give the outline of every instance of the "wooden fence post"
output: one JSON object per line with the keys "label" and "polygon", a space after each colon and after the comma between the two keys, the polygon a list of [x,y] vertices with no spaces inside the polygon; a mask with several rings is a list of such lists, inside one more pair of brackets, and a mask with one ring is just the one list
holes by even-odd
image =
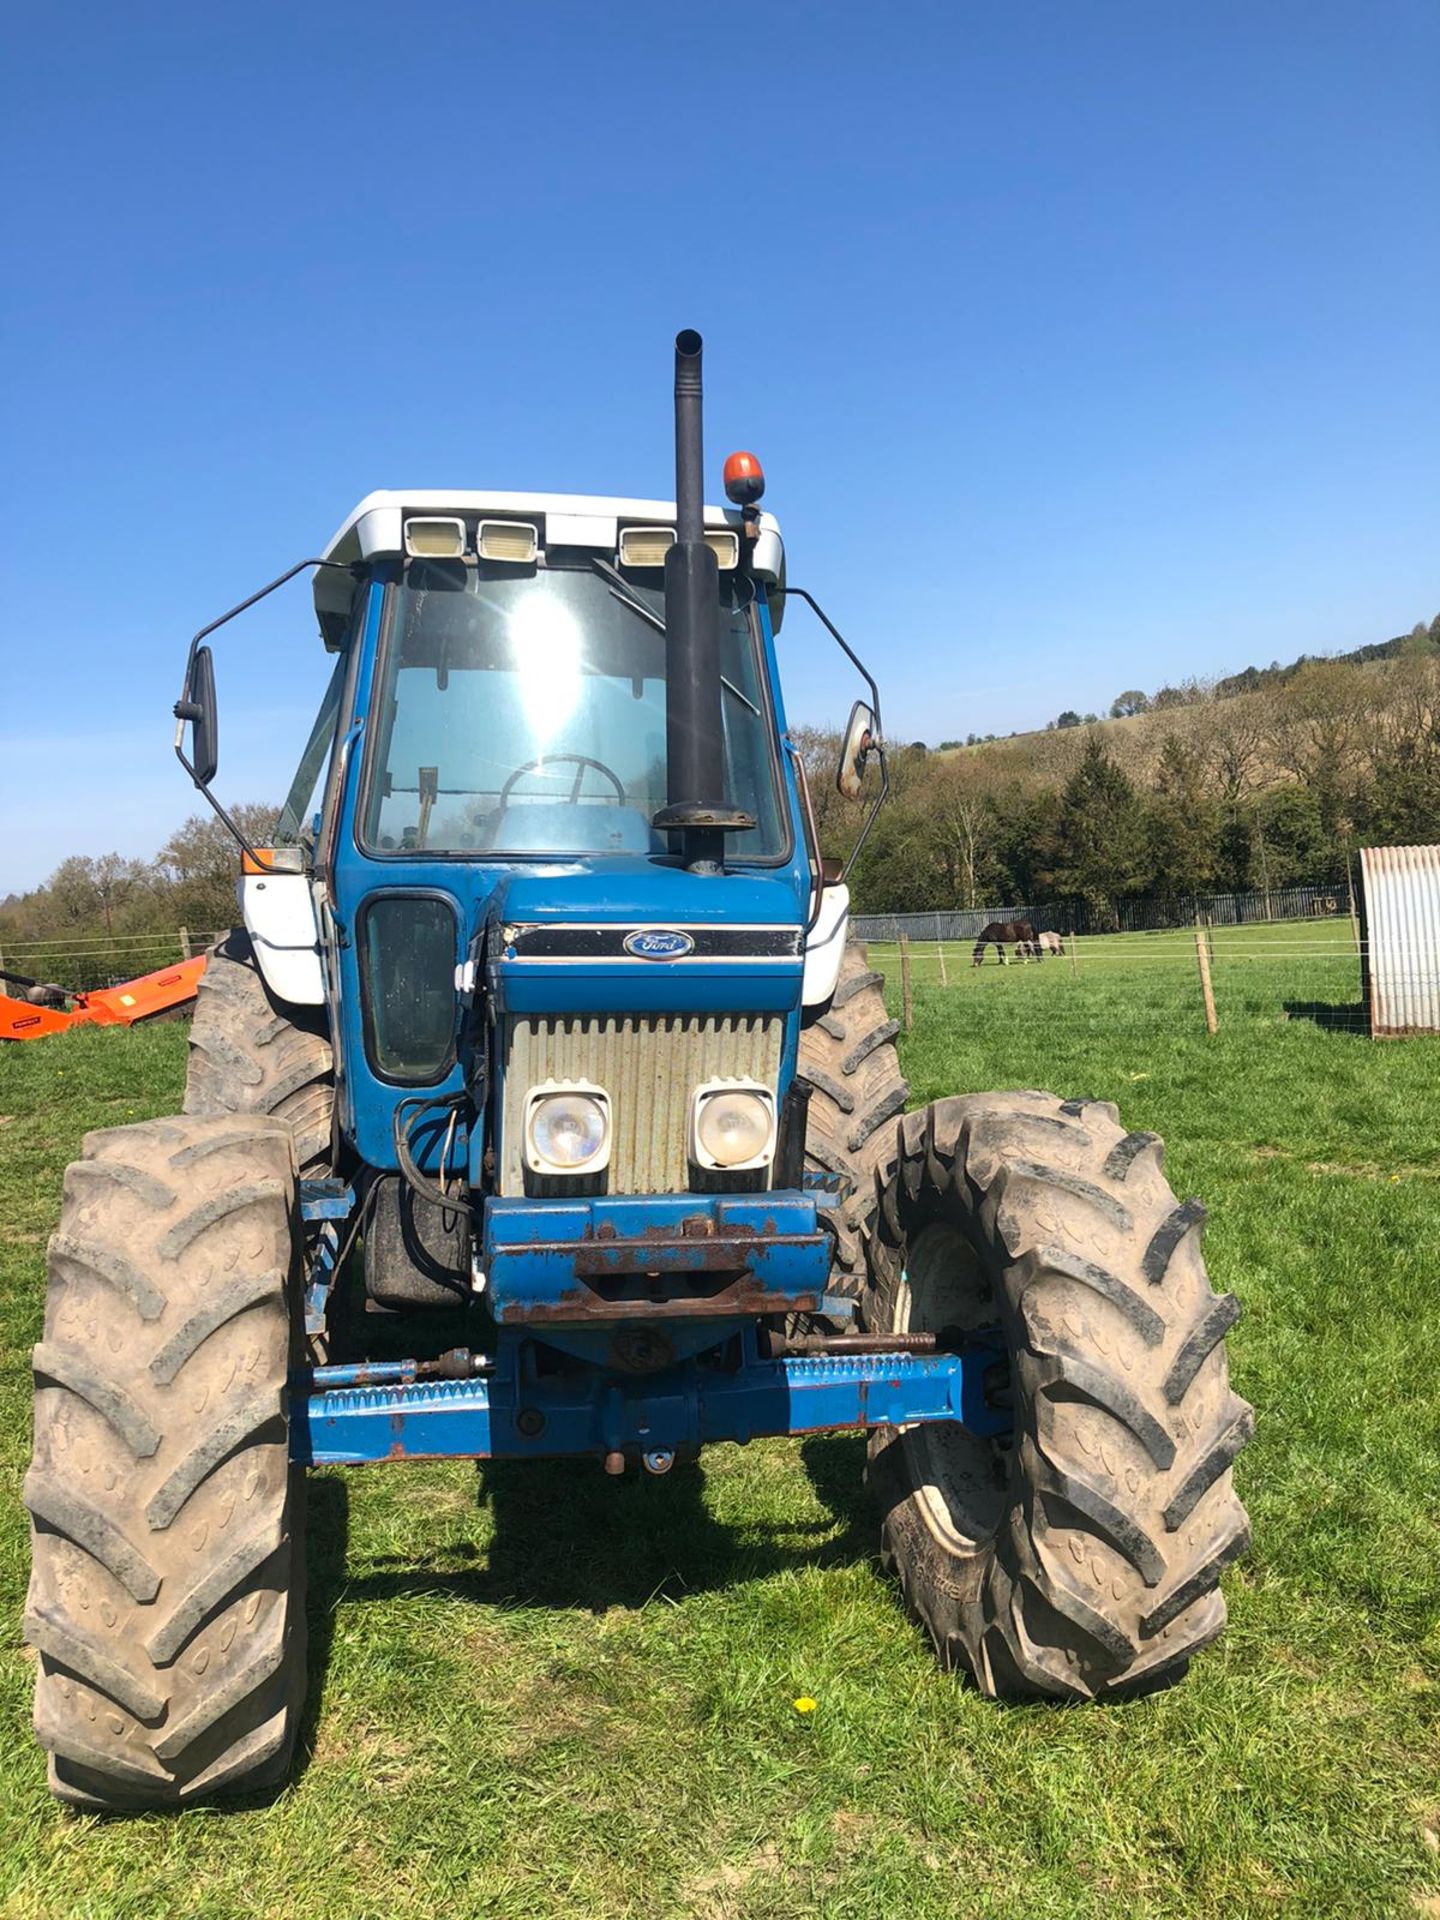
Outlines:
{"label": "wooden fence post", "polygon": [[1072,978],[1078,979],[1078,930],[1072,925],[1068,941]]}
{"label": "wooden fence post", "polygon": [[940,927],[940,916],[938,911],[935,916],[936,926],[936,939],[937,955],[939,963],[940,982],[941,986],[948,986],[944,948]]}
{"label": "wooden fence post", "polygon": [[906,1032],[911,1030],[913,1023],[913,1010],[909,938],[907,932],[901,931],[899,935],[899,944],[902,990],[902,1011],[903,1027]]}
{"label": "wooden fence post", "polygon": [[1204,930],[1197,927],[1195,938],[1196,952],[1203,997],[1207,1033],[1215,1034],[1218,1026],[1212,984],[1209,955]]}
{"label": "wooden fence post", "polygon": [[188,928],[182,926],[178,929],[182,960],[189,962],[193,957],[191,938]]}

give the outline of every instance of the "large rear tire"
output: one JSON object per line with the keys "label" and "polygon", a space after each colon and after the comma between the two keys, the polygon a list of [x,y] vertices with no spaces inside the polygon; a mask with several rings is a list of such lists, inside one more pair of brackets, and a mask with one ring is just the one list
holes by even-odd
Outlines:
{"label": "large rear tire", "polygon": [[1239,1315],[1235,1298],[1212,1293],[1199,1249],[1200,1203],[1178,1204],[1163,1176],[1159,1137],[1121,1129],[1113,1105],[1016,1092],[948,1099],[906,1117],[885,1173],[869,1255],[866,1325],[879,1331],[1000,1328],[1008,1355],[994,1384],[1000,1404],[1014,1404],[1014,1430],[1007,1442],[982,1441],[951,1425],[884,1430],[871,1441],[869,1479],[883,1510],[883,1551],[944,1664],[966,1666],[986,1695],[1090,1698],[1151,1688],[1179,1677],[1192,1655],[1220,1633],[1227,1615],[1219,1575],[1248,1546],[1249,1527],[1232,1485],[1231,1465],[1253,1430],[1251,1409],[1229,1390],[1224,1335]]}
{"label": "large rear tire", "polygon": [[334,1102],[334,1061],[322,1010],[289,1007],[271,996],[261,975],[248,933],[238,927],[212,949],[200,981],[190,1040],[183,1112],[195,1115],[264,1114],[284,1121],[294,1137],[297,1164],[303,1177],[327,1173],[331,1167]]}
{"label": "large rear tire", "polygon": [[876,1174],[893,1150],[893,1129],[886,1124],[903,1111],[909,1093],[894,1045],[900,1022],[888,1018],[883,995],[884,976],[869,967],[865,946],[854,941],[846,945],[835,993],[828,1009],[801,1033],[797,1071],[812,1087],[806,1138],[806,1165],[843,1180],[846,1195],[830,1215],[836,1231],[835,1259],[830,1284],[832,1291],[858,1299],[864,1280],[863,1236],[873,1216],[876,1200]]}
{"label": "large rear tire", "polygon": [[294,1343],[291,1293],[297,1222],[290,1132],[275,1119],[183,1117],[93,1133],[67,1174],[59,1230],[51,1242],[44,1338],[35,1351],[34,1454],[24,1493],[32,1518],[32,1571],[24,1631],[39,1655],[34,1720],[58,1797],[99,1810],[161,1806],[273,1784],[287,1768],[305,1687],[303,1471],[289,1465],[284,1391]]}

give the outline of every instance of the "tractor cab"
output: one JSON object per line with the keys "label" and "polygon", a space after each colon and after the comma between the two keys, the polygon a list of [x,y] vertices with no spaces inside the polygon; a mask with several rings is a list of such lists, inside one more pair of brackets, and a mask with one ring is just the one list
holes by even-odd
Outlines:
{"label": "tractor cab", "polygon": [[686,1217],[714,1220],[714,1194],[791,1190],[783,1225],[813,1239],[814,1271],[785,1300],[819,1310],[827,1249],[795,1155],[778,1160],[804,1006],[829,999],[844,947],[844,883],[824,889],[804,797],[805,770],[786,733],[770,599],[783,606],[783,547],[774,518],[739,506],[702,512],[715,728],[705,824],[673,823],[670,751],[670,683],[694,665],[668,628],[665,565],[676,544],[676,505],[649,500],[464,492],[369,495],[343,523],[316,574],[316,613],[338,660],[316,732],[330,744],[328,779],[311,738],[266,871],[257,859],[241,884],[244,918],[265,980],[289,1000],[326,1008],[339,1043],[338,1126],[371,1180],[413,1164],[430,1180],[459,1178],[482,1205],[431,1251],[448,1264],[442,1278],[403,1249],[438,1238],[415,1191],[393,1194],[406,1229],[371,1247],[366,1286],[377,1304],[447,1304],[480,1274],[497,1313],[522,1310],[503,1296],[503,1244],[518,1205],[556,1235],[610,1231],[628,1240]]}

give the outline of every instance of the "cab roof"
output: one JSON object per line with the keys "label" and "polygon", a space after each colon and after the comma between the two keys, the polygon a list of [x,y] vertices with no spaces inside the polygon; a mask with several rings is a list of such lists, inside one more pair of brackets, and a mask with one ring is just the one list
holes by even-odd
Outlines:
{"label": "cab roof", "polygon": [[[324,550],[324,558],[346,563],[403,552],[402,522],[411,514],[465,516],[489,513],[504,515],[538,515],[563,522],[563,529],[551,530],[542,544],[615,546],[619,524],[673,524],[677,512],[674,502],[636,498],[545,493],[423,489],[410,491],[382,490],[367,494],[347,517]],[[707,528],[741,527],[741,509],[705,505],[704,521]],[[760,513],[761,532],[779,533],[778,523],[771,514]]]}
{"label": "cab roof", "polygon": [[[366,495],[350,513],[325,548],[323,558],[346,565],[404,554],[404,521],[412,515],[466,517],[489,515],[537,520],[541,547],[555,544],[615,553],[622,525],[674,525],[677,511],[673,501],[606,496],[496,491],[419,489],[415,490],[379,490]],[[327,645],[334,645],[350,603],[351,589],[342,575],[318,568],[314,581],[315,607]],[[783,549],[777,519],[765,512],[758,514],[760,534],[751,551],[750,568],[767,582],[784,580]],[[742,513],[738,507],[704,506],[705,527],[741,529]]]}

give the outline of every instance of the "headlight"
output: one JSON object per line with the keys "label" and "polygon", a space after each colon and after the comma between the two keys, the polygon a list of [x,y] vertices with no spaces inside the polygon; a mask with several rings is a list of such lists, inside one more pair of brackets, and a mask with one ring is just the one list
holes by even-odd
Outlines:
{"label": "headlight", "polygon": [[609,1097],[602,1088],[586,1083],[563,1085],[549,1081],[529,1094],[525,1114],[525,1159],[532,1172],[551,1175],[597,1174],[609,1164],[611,1135]]}
{"label": "headlight", "polygon": [[717,1081],[696,1089],[692,1107],[690,1151],[692,1162],[707,1170],[739,1171],[763,1167],[773,1158],[776,1131],[774,1097],[767,1087],[744,1081]]}

